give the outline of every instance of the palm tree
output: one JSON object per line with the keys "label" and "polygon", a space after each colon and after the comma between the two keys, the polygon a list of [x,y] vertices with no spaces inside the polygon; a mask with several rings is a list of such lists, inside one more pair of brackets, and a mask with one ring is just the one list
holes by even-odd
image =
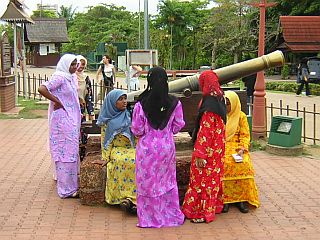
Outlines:
{"label": "palm tree", "polygon": [[60,8],[60,11],[58,13],[59,18],[64,18],[66,19],[67,27],[68,29],[70,25],[70,23],[74,18],[75,13],[76,9],[75,7],[74,10],[71,4],[69,7],[66,7],[62,5]]}

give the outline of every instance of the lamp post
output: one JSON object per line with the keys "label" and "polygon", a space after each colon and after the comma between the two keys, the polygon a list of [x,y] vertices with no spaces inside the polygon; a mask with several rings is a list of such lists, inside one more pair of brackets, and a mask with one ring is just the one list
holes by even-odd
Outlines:
{"label": "lamp post", "polygon": [[140,50],[141,48],[141,11],[140,4],[140,0],[139,1],[139,14],[138,18],[139,24],[138,22],[139,30],[139,35],[138,40],[139,38],[139,42],[138,45]]}
{"label": "lamp post", "polygon": [[148,0],[144,0],[144,49],[148,49],[150,48],[149,37],[149,24],[148,7]]}
{"label": "lamp post", "polygon": [[[255,85],[254,98],[253,108],[252,125],[252,135],[253,139],[266,138],[266,129],[265,98],[266,93],[265,90],[265,84],[264,71],[257,72],[257,77]],[[253,3],[250,5],[261,8],[260,9],[259,37],[258,54],[259,57],[264,55],[265,47],[265,20],[266,8],[276,5],[276,3],[266,3],[266,0],[260,0],[260,3]]]}

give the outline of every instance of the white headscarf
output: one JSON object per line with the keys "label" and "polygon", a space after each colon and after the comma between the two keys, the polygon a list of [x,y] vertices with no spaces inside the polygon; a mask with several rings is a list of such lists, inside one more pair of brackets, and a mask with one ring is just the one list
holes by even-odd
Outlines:
{"label": "white headscarf", "polygon": [[73,54],[66,54],[62,56],[59,61],[56,68],[56,72],[52,75],[57,75],[65,77],[66,79],[70,81],[72,80],[74,75],[69,72],[70,67],[72,62],[76,59],[76,56]]}
{"label": "white headscarf", "polygon": [[[85,80],[87,76],[84,72],[84,68],[81,72],[77,69],[76,73],[77,77],[78,90],[78,94],[80,98],[84,99],[86,94],[86,84]],[[78,69],[81,64],[81,60],[84,60],[85,62],[85,68],[87,65],[87,59],[81,55],[77,55],[77,57],[76,55],[78,65]]]}

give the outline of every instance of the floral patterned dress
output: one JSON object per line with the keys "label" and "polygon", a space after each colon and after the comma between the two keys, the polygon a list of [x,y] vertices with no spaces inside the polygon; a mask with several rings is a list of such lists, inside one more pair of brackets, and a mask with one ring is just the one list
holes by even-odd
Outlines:
{"label": "floral patterned dress", "polygon": [[[225,126],[221,117],[215,113],[209,112],[204,112],[200,123],[200,127],[192,156],[190,171],[190,182],[183,203],[182,210],[186,217],[190,219],[199,219],[203,218],[206,222],[214,221],[216,213],[221,213],[223,206],[222,175],[223,177],[223,160],[225,149],[224,150],[225,136]],[[204,168],[201,169],[196,167],[196,158],[206,159],[207,163]]]}
{"label": "floral patterned dress", "polygon": [[70,81],[63,77],[58,75],[53,75],[51,79],[43,84],[48,90],[52,94],[58,98],[64,107],[56,110],[54,110],[53,103],[51,100],[48,111],[49,129],[49,144],[51,157],[55,164],[55,168],[57,176],[57,185],[58,195],[62,198],[68,197],[75,193],[78,189],[79,152],[80,119],[80,110],[76,84],[76,76]]}
{"label": "floral patterned dress", "polygon": [[137,194],[137,203],[138,227],[153,227],[158,228],[167,226],[177,226],[183,224],[184,220],[184,216],[180,209],[177,183],[176,178],[176,170],[175,147],[174,139],[173,135],[179,132],[184,125],[182,106],[180,100],[171,115],[166,127],[161,130],[152,128],[149,123],[140,102],[136,102],[133,114],[131,130],[135,136],[139,137],[136,149],[136,172]]}
{"label": "floral patterned dress", "polygon": [[[242,112],[240,112],[239,124],[235,134],[230,140],[226,142],[226,149],[224,167],[223,187],[224,193],[224,203],[231,203],[247,201],[250,204],[256,207],[260,207],[260,202],[258,196],[258,192],[256,184],[254,178],[254,170],[252,162],[250,158],[249,152],[250,140],[250,132],[246,114]],[[231,155],[237,152],[243,147],[245,149],[243,157],[243,162],[237,164]]]}
{"label": "floral patterned dress", "polygon": [[[116,204],[120,204],[123,199],[129,199],[132,203],[136,204],[136,192],[135,169],[135,148],[131,144],[128,138],[120,134],[119,134],[114,137],[113,141],[109,144],[106,150],[102,145],[102,159],[107,160],[107,176],[105,196],[106,202],[113,205]],[[101,139],[104,139],[105,131],[105,127],[103,127],[101,133]]]}

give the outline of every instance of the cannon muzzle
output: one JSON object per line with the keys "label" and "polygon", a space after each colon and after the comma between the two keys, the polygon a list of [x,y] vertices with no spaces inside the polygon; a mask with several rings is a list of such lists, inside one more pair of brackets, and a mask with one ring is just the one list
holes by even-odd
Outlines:
{"label": "cannon muzzle", "polygon": [[[213,70],[218,76],[220,84],[225,84],[234,80],[256,73],[273,67],[282,66],[284,63],[284,57],[282,52],[278,50],[266,55],[249,60],[238,63],[228,66]],[[195,75],[179,79],[169,82],[169,92],[173,93],[176,92],[181,92],[185,89],[190,89],[191,91],[195,91],[199,90],[199,86],[198,79],[200,75],[196,73]],[[144,90],[135,91],[128,94],[128,100],[130,101],[134,100],[134,96],[138,95]]]}

